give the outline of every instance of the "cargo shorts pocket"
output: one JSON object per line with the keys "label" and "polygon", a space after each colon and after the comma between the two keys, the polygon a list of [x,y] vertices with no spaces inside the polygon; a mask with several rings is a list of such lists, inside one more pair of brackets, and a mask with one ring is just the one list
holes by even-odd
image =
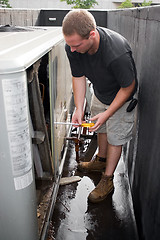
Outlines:
{"label": "cargo shorts pocket", "polygon": [[113,115],[107,122],[107,129],[108,141],[110,144],[117,145],[122,145],[128,141],[132,138],[132,132],[134,124],[134,110],[131,112],[126,112],[125,108],[122,108]]}

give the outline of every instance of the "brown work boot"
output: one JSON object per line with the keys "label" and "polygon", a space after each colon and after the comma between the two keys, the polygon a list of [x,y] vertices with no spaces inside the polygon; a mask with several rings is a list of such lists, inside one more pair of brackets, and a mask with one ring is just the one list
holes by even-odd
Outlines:
{"label": "brown work boot", "polygon": [[106,159],[104,158],[102,158],[96,155],[97,156],[95,156],[90,160],[92,161],[86,162],[80,162],[78,166],[78,169],[81,171],[101,171],[105,170],[106,164]]}
{"label": "brown work boot", "polygon": [[106,176],[103,174],[101,179],[100,181],[94,190],[90,193],[88,198],[91,202],[96,203],[101,201],[105,199],[108,195],[110,193],[114,190],[113,180],[113,176]]}

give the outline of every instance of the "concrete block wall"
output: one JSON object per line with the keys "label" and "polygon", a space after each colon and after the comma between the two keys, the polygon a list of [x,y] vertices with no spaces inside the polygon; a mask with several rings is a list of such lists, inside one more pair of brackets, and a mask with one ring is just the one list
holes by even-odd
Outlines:
{"label": "concrete block wall", "polygon": [[34,9],[36,10],[28,9],[13,9],[4,8],[0,9],[0,25],[6,25],[8,24],[14,26],[37,26],[39,25],[40,17],[40,9]]}
{"label": "concrete block wall", "polygon": [[160,139],[160,64],[160,50],[159,46],[160,40],[160,6],[150,7],[112,11],[108,12],[108,28],[112,29],[120,33],[126,37],[132,47],[137,67],[139,86],[139,90],[138,94],[139,102],[137,110],[137,118],[135,124],[134,139],[128,144],[125,156],[125,160],[128,166],[128,171],[130,179],[132,193],[136,219],[140,237],[140,240],[155,240],[160,239],[160,232],[159,228],[160,224],[160,193],[159,189],[160,183],[160,149],[159,145]]}

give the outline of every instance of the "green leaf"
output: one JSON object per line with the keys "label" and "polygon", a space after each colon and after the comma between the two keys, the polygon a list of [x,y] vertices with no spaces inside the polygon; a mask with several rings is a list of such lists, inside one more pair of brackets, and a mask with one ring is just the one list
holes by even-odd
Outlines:
{"label": "green leaf", "polygon": [[65,2],[64,1],[69,5],[73,5],[73,8],[88,9],[92,8],[93,6],[97,4],[98,6],[98,2],[95,0],[60,0],[61,2]]}

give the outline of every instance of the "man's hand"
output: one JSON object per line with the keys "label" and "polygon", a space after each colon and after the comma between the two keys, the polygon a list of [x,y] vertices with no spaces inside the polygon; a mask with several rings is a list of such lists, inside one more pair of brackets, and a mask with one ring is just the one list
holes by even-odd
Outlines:
{"label": "man's hand", "polygon": [[[72,119],[72,123],[77,123],[81,125],[82,123],[83,118],[84,116],[84,112],[80,110],[76,109],[73,115]],[[75,127],[77,127],[76,125]]]}
{"label": "man's hand", "polygon": [[89,131],[92,131],[90,132],[98,130],[99,127],[109,119],[107,118],[109,118],[107,114],[107,109],[106,111],[98,114],[90,119],[92,121],[96,121],[95,125],[93,127],[89,128]]}

